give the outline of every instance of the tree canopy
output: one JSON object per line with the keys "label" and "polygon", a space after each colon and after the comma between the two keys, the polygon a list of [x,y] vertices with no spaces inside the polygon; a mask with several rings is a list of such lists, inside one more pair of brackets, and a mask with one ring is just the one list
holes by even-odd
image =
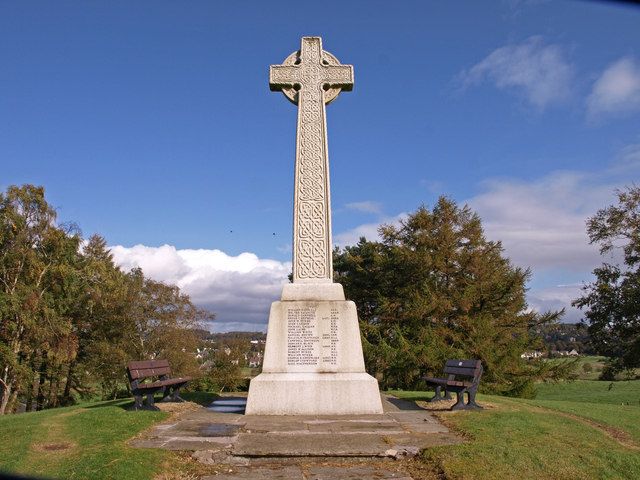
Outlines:
{"label": "tree canopy", "polygon": [[387,225],[380,228],[381,241],[371,241],[361,238],[359,244],[334,252],[335,280],[343,284],[348,298],[355,301],[358,307],[366,362],[369,371],[377,375],[383,388],[415,388],[420,385],[419,376],[427,374],[439,374],[446,360],[453,358],[476,358],[482,360],[485,370],[483,384],[488,390],[515,395],[531,395],[533,379],[563,374],[559,368],[542,362],[526,363],[520,356],[525,350],[541,346],[530,332],[534,327],[556,321],[563,312],[537,313],[528,308],[525,298],[526,283],[530,276],[529,270],[514,266],[505,256],[500,242],[485,239],[480,218],[467,207],[459,207],[450,199],[442,196],[432,210],[423,206],[400,222],[399,226]]}
{"label": "tree canopy", "polygon": [[[574,301],[574,305],[584,310],[592,343],[598,352],[610,358],[605,376],[613,377],[616,373],[640,367],[640,187],[635,186],[617,192],[618,203],[600,210],[587,221],[587,230],[591,243],[599,245],[601,255],[613,254],[611,263],[605,262],[594,270],[595,281],[585,286],[583,290],[583,296]],[[621,261],[614,260],[621,253]]]}
{"label": "tree canopy", "polygon": [[179,288],[147,279],[139,269],[125,272],[115,265],[104,239],[96,234],[85,242],[76,227],[57,223],[55,210],[48,204],[42,186],[10,186],[0,197],[0,413],[11,411],[21,400],[29,411],[73,402],[74,395],[112,397],[127,387],[125,368],[128,360],[166,357],[178,374],[193,373],[197,367],[194,354],[197,338],[195,331],[201,321],[212,318],[212,314],[196,308]]}

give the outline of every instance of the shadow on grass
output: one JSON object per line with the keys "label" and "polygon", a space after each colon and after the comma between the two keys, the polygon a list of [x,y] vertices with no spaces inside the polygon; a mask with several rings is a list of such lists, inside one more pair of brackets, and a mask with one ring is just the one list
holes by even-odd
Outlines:
{"label": "shadow on grass", "polygon": [[[208,392],[181,392],[180,395],[184,400],[198,404],[207,407],[216,399],[220,397],[217,394]],[[129,410],[132,409],[134,402],[133,398],[129,397],[130,398],[124,398],[107,401],[103,401],[87,405],[80,405],[84,408],[90,409],[108,407],[119,407],[125,410]],[[157,395],[154,397],[155,403],[160,403],[163,396]]]}
{"label": "shadow on grass", "polygon": [[[388,402],[395,406],[400,410],[404,411],[415,410],[419,410],[423,411],[424,409],[416,404],[413,398],[411,399],[402,399],[390,396],[387,396],[386,399]],[[420,400],[420,398],[417,399]]]}
{"label": "shadow on grass", "polygon": [[94,404],[81,406],[84,408],[89,409],[107,407],[113,407],[111,406],[119,407],[125,410],[127,410],[133,406],[133,398],[125,398],[119,399],[99,402]]}
{"label": "shadow on grass", "polygon": [[207,407],[215,400],[220,397],[219,395],[214,393],[208,392],[203,392],[197,391],[195,392],[181,392],[180,395],[184,400],[196,403],[202,406]]}

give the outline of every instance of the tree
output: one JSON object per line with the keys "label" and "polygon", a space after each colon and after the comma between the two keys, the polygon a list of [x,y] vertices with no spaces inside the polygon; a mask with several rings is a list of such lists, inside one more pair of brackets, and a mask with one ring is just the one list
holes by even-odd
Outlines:
{"label": "tree", "polygon": [[5,193],[0,193],[0,415],[12,411],[19,402],[24,402],[27,410],[37,410],[72,403],[75,395],[94,396],[97,390],[103,397],[112,397],[128,389],[125,369],[127,362],[134,359],[167,358],[178,376],[197,373],[198,366],[195,357],[197,330],[201,321],[212,319],[214,314],[196,308],[180,288],[147,279],[139,268],[125,273],[114,263],[104,238],[94,234],[85,244],[74,227],[57,223],[55,210],[48,204],[42,186],[10,186]]}
{"label": "tree", "polygon": [[[56,225],[56,211],[46,202],[43,188],[30,185],[20,187],[10,186],[5,194],[0,194],[0,319],[0,414],[4,414],[8,407],[15,403],[18,393],[32,385],[42,385],[41,378],[52,374],[65,356],[73,356],[75,347],[71,333],[71,320],[67,313],[67,307],[72,299],[63,294],[63,281],[73,282],[71,264],[75,263],[80,237],[70,228]],[[43,392],[38,390],[38,396],[42,398]]]}
{"label": "tree", "polygon": [[218,348],[210,353],[207,362],[209,367],[205,378],[220,392],[237,390],[244,382],[240,365],[236,358],[224,348]]}
{"label": "tree", "polygon": [[558,369],[542,362],[525,363],[519,356],[526,350],[540,346],[529,332],[534,327],[555,321],[563,312],[539,314],[528,309],[525,299],[525,285],[530,275],[529,271],[512,265],[504,255],[500,242],[488,241],[484,236],[480,218],[467,207],[460,208],[451,200],[441,197],[431,212],[424,205],[397,226],[387,225],[380,228],[381,242],[370,242],[363,238],[357,245],[336,251],[334,256],[335,280],[343,284],[346,293],[358,306],[366,362],[369,371],[377,375],[383,388],[413,388],[419,385],[419,377],[428,373],[438,373],[448,358],[477,358],[482,360],[485,369],[484,384],[489,390],[515,395],[532,394],[533,379],[562,374]]}
{"label": "tree", "polygon": [[605,262],[593,271],[596,280],[583,288],[584,295],[572,303],[585,311],[585,317],[589,325],[588,330],[595,348],[601,354],[610,358],[603,374],[610,377],[622,371],[640,367],[640,187],[634,186],[617,192],[618,203],[600,210],[587,221],[587,231],[591,244],[599,244],[600,255],[622,253],[622,264]]}

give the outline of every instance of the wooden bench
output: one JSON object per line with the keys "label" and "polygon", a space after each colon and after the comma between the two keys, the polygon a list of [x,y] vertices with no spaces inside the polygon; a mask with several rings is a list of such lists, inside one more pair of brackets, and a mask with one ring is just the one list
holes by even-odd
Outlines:
{"label": "wooden bench", "polygon": [[[457,398],[456,403],[452,406],[451,410],[469,409],[483,408],[475,402],[475,397],[483,370],[480,360],[447,360],[443,371],[447,378],[422,377],[428,384],[435,386],[435,395],[431,401],[434,402],[451,399],[450,391],[456,392]],[[467,393],[468,399],[466,405],[464,402],[464,394]]]}
{"label": "wooden bench", "polygon": [[[170,368],[168,360],[150,360],[148,361],[133,361],[128,364],[127,371],[132,392],[135,399],[133,409],[136,410],[144,409],[149,410],[158,410],[154,401],[154,394],[162,390],[163,394],[162,401],[184,401],[179,395],[180,388],[187,384],[191,377],[175,378],[170,378]],[[147,399],[146,405],[143,405],[143,395],[146,395]]]}

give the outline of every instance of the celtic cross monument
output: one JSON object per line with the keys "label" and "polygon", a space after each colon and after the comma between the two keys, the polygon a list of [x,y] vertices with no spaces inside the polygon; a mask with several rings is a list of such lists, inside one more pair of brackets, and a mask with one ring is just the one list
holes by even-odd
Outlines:
{"label": "celtic cross monument", "polygon": [[342,285],[333,282],[329,174],[325,105],[335,99],[342,90],[351,90],[353,86],[353,66],[341,64],[333,55],[323,50],[321,37],[303,37],[300,50],[289,55],[281,65],[270,66],[270,90],[280,91],[298,107],[295,166],[293,244],[293,283],[284,285],[281,300],[272,304],[270,314],[262,373],[251,381],[245,414],[279,415],[316,414],[372,414],[383,413],[377,381],[365,372],[356,308],[353,302],[345,300]]}

